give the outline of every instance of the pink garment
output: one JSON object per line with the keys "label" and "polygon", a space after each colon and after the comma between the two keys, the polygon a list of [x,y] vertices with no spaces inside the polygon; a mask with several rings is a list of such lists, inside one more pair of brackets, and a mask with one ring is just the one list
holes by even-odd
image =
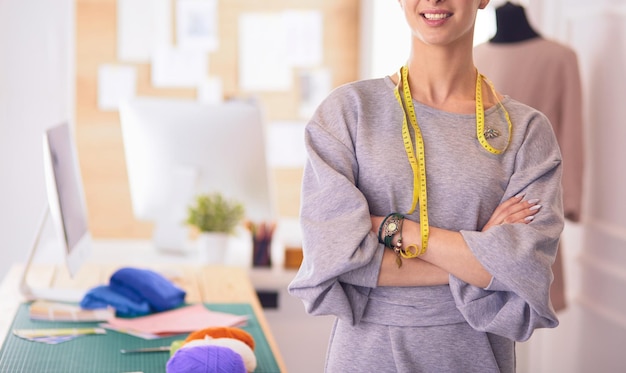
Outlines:
{"label": "pink garment", "polygon": [[[498,91],[539,110],[547,116],[552,125],[561,149],[563,164],[563,202],[565,217],[572,221],[578,221],[581,213],[584,157],[583,138],[582,92],[577,57],[571,48],[550,40],[538,37],[524,41],[513,43],[486,43],[476,46],[474,50],[474,58],[477,69],[493,82]],[[553,305],[556,311],[565,308],[564,284],[561,258],[558,254],[553,269],[555,278],[551,288],[551,296]]]}
{"label": "pink garment", "polygon": [[576,54],[572,49],[556,42],[542,38],[534,38],[526,41],[515,43],[485,43],[477,46],[474,51],[474,59],[478,70],[494,83],[498,91],[539,110],[547,116],[553,127],[563,156],[563,168],[564,210],[566,218],[572,221],[578,221],[580,217],[582,201],[583,162],[582,101],[581,83]]}

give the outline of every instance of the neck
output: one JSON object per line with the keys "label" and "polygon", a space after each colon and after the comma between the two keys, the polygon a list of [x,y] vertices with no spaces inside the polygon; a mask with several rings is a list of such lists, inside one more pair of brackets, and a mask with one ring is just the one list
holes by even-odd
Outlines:
{"label": "neck", "polygon": [[468,48],[443,48],[421,45],[414,45],[408,62],[409,70],[409,82],[413,98],[418,101],[430,106],[453,112],[473,112],[473,105],[475,93],[476,70],[473,63],[471,43]]}
{"label": "neck", "polygon": [[532,27],[529,23],[524,10],[522,6],[512,4],[511,2],[508,2],[496,9],[496,17],[497,31],[495,36],[489,41],[493,43],[512,43],[532,39],[540,36]]}

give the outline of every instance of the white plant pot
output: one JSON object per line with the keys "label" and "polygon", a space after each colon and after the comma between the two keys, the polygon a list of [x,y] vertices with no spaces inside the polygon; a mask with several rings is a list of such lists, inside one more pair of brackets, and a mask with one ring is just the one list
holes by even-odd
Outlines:
{"label": "white plant pot", "polygon": [[204,264],[224,264],[229,242],[229,235],[225,233],[209,232],[199,234],[197,241],[198,259]]}

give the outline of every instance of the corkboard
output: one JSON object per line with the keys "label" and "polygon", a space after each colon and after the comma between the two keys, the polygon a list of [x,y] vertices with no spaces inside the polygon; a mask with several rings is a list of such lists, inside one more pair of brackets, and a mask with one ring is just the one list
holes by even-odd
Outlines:
{"label": "corkboard", "polygon": [[[99,111],[97,104],[97,75],[100,64],[129,63],[117,61],[117,0],[76,0],[76,138],[92,234],[96,238],[150,238],[152,224],[138,221],[133,217],[118,112]],[[225,97],[239,97],[251,94],[238,89],[238,16],[244,12],[268,12],[295,9],[322,11],[324,22],[324,50],[322,67],[330,69],[334,87],[358,79],[358,60],[359,0],[303,0],[299,1],[277,0],[223,0],[218,3],[220,46],[217,51],[209,54],[209,75],[221,77]],[[279,217],[294,217],[298,215],[299,204],[301,169],[271,169],[277,200],[277,210]],[[301,120],[298,115],[298,87],[297,82],[292,91],[286,92],[254,93],[264,107],[267,120]],[[150,64],[132,64],[137,70],[137,95],[196,99],[196,89],[165,89],[152,87],[150,80]],[[294,82],[297,75],[298,71],[294,70]]]}

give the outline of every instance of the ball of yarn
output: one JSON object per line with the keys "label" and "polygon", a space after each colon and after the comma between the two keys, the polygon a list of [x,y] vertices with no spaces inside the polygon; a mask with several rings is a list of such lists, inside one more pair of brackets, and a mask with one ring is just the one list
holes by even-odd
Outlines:
{"label": "ball of yarn", "polygon": [[195,331],[189,334],[185,340],[187,342],[196,339],[203,339],[207,336],[214,338],[232,338],[240,340],[248,345],[253,351],[255,347],[255,342],[253,338],[249,333],[242,329],[234,327],[209,327],[207,328]]}
{"label": "ball of yarn", "polygon": [[181,348],[181,350],[188,348],[193,348],[201,346],[217,346],[229,348],[242,357],[245,368],[249,372],[253,372],[257,366],[257,361],[256,356],[251,348],[245,343],[237,339],[229,338],[212,338],[207,336],[205,339],[198,339],[185,343]]}
{"label": "ball of yarn", "polygon": [[186,343],[184,340],[176,340],[172,342],[170,346],[170,357],[172,357],[177,351],[179,349]]}
{"label": "ball of yarn", "polygon": [[205,345],[186,348],[180,348],[168,361],[166,367],[166,373],[246,373],[246,368],[242,358],[238,353],[227,347],[212,345]]}

